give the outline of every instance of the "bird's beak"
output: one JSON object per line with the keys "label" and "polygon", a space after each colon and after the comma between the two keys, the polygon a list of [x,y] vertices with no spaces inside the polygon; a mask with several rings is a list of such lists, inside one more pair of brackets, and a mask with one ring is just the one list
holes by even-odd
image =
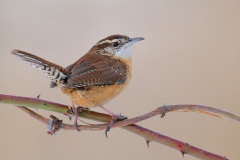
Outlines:
{"label": "bird's beak", "polygon": [[136,37],[134,38],[130,38],[128,42],[124,44],[126,45],[123,46],[127,46],[125,47],[130,46],[139,41],[144,40],[144,38],[140,37]]}

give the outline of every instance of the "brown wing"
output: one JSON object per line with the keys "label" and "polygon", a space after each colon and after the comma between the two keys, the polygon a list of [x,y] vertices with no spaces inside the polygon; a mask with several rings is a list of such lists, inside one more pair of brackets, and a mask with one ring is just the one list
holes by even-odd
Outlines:
{"label": "brown wing", "polygon": [[73,88],[91,86],[103,86],[117,84],[121,84],[125,82],[126,78],[126,68],[122,62],[113,58],[111,58],[108,56],[92,53],[86,55],[79,60],[74,66],[68,67],[65,69],[69,69],[69,74],[67,78],[67,82],[65,85],[65,87]]}

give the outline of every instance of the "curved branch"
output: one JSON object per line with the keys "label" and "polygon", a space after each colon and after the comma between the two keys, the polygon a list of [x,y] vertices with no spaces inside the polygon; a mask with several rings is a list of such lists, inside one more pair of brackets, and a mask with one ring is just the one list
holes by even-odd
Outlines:
{"label": "curved branch", "polygon": [[[235,121],[239,122],[240,118],[237,116],[230,113],[213,108],[204,106],[196,105],[173,105],[169,106],[164,106],[157,109],[144,115],[135,118],[129,119],[117,123],[112,127],[120,127],[126,130],[136,134],[146,139],[147,143],[153,141],[162,144],[180,151],[183,155],[188,154],[193,156],[197,158],[208,160],[225,160],[228,158],[214,154],[192,146],[188,144],[174,139],[147,129],[135,124],[133,124],[156,115],[160,114],[165,115],[165,113],[173,111],[188,111],[186,112],[192,111],[196,112],[205,113],[219,117],[229,118]],[[5,95],[0,94],[0,103],[3,103],[19,105],[23,105],[28,107],[37,108],[58,112],[63,114],[67,113],[68,107],[64,105],[43,100],[36,98],[30,98]],[[81,117],[97,121],[106,122],[110,121],[110,116],[105,114],[94,112],[88,112],[87,111],[80,113]],[[45,123],[48,123],[49,119],[43,117],[30,110],[25,107],[18,107],[28,113],[35,118]],[[81,130],[98,130],[105,129],[106,125],[103,124],[99,125],[81,126]],[[73,126],[65,124],[60,128],[67,129],[73,129]]]}
{"label": "curved branch", "polygon": [[[162,118],[167,112],[195,112],[202,113],[221,118],[229,119],[236,122],[240,122],[240,117],[229,112],[223,111],[219,109],[206,106],[198,105],[187,105],[181,104],[183,105],[171,105],[160,107],[157,109],[144,115],[134,118],[135,119],[121,121],[125,123],[119,124],[118,123],[118,127],[123,126],[130,124],[136,123],[138,122],[149,118],[160,114],[163,114]],[[47,110],[56,112],[66,114],[69,108],[65,105],[44,100],[37,98],[22,97],[18,96],[6,95],[0,94],[0,103],[11,104],[29,107],[31,108],[35,108]],[[92,111],[91,112],[85,111],[84,111],[79,114],[80,117],[84,118],[98,121],[103,122],[109,122],[109,121],[111,117],[108,115]]]}

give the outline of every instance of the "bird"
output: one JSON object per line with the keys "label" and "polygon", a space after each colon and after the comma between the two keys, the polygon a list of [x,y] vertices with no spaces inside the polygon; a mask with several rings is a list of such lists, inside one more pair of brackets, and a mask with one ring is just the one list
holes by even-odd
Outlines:
{"label": "bird", "polygon": [[133,44],[145,39],[141,37],[130,38],[125,35],[116,34],[107,37],[97,42],[88,52],[75,62],[65,68],[59,65],[46,60],[35,55],[21,50],[14,49],[11,53],[29,65],[44,71],[45,75],[51,79],[50,87],[52,88],[59,87],[63,93],[69,96],[72,102],[72,106],[71,108],[72,112],[75,116],[74,125],[76,130],[80,131],[77,121],[77,117],[81,111],[95,107],[100,107],[109,114],[112,118],[105,131],[106,136],[111,127],[119,120],[121,120],[121,116],[114,113],[104,107],[104,105],[123,91],[129,83],[132,75],[132,52]]}

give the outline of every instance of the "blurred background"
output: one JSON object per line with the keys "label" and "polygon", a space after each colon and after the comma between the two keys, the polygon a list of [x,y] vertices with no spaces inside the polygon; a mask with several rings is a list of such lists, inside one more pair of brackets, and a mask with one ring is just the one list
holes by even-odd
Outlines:
{"label": "blurred background", "polygon": [[[49,89],[49,80],[42,72],[20,62],[10,55],[11,50],[15,48],[30,52],[48,60],[63,66],[67,66],[75,61],[83,55],[99,40],[113,34],[124,34],[131,37],[142,36],[145,40],[135,44],[133,62],[133,78],[127,89],[119,96],[105,106],[112,111],[120,113],[129,117],[134,117],[145,113],[165,104],[199,104],[219,108],[239,115],[240,111],[240,10],[240,0],[210,0],[206,1],[198,0],[160,0],[156,1],[120,0],[106,0],[102,1],[94,0],[89,1],[85,0],[74,1],[56,0],[43,0],[39,1],[27,0],[19,1],[15,0],[0,0],[0,93],[31,97],[36,97],[40,92],[42,99],[65,104],[70,104],[69,98],[61,93],[59,89]],[[45,125],[31,118],[25,113],[10,105],[0,104],[1,108],[0,115],[0,159],[23,159],[27,160],[58,159],[83,159],[87,160],[104,159],[110,160],[135,159],[143,160],[148,159],[182,159],[180,152],[156,143],[150,143],[150,148],[148,149],[144,139],[120,129],[114,129],[108,134],[110,138],[106,139],[103,131],[96,132],[84,131],[80,132],[68,131],[61,131],[55,136],[49,136]],[[231,159],[240,159],[240,129],[239,124],[196,113],[168,113],[165,118],[154,117],[139,124],[155,131],[217,154],[223,155]],[[65,123],[74,123],[65,117],[55,113],[38,110],[37,112],[48,117],[51,113],[63,119]],[[184,160],[194,160],[197,159],[186,155]]]}

